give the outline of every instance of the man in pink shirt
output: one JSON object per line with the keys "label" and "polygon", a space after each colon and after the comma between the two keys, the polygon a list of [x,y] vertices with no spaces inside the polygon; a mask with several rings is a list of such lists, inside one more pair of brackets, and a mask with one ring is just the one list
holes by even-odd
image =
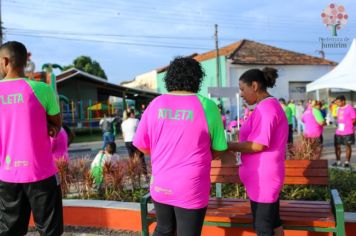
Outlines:
{"label": "man in pink shirt", "polygon": [[13,41],[3,44],[0,48],[0,75],[5,79],[0,80],[0,206],[0,236],[24,236],[27,232],[31,210],[37,230],[44,236],[60,236],[63,231],[63,220],[61,191],[56,168],[51,154],[50,135],[55,137],[61,126],[61,121],[57,99],[51,87],[45,83],[32,81],[23,77],[27,59],[27,51],[24,45],[18,42]]}
{"label": "man in pink shirt", "polygon": [[340,161],[341,153],[341,145],[346,145],[346,160],[344,164],[345,169],[350,167],[350,162],[352,151],[351,145],[355,144],[355,133],[354,135],[355,130],[354,125],[356,122],[356,115],[355,111],[352,106],[346,103],[345,96],[341,95],[336,98],[335,102],[338,107],[337,114],[337,127],[334,142],[336,158],[336,162],[332,166],[341,166],[341,159]]}

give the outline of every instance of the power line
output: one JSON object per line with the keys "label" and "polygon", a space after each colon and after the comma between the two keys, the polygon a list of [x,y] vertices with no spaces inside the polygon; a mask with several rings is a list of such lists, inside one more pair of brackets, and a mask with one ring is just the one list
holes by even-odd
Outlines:
{"label": "power line", "polygon": [[[113,34],[101,33],[79,32],[64,31],[52,30],[25,29],[17,28],[7,28],[5,32],[9,34],[28,34],[42,36],[40,35],[54,36],[58,35],[73,36],[81,36],[85,37],[88,36],[107,37],[128,38],[128,39],[132,38],[139,39],[157,39],[172,40],[195,41],[212,41],[213,37],[208,36],[204,37],[200,36],[183,36],[163,35],[159,35],[131,34],[133,35],[127,34]],[[306,44],[319,43],[318,41],[306,40],[298,40],[292,39],[294,40],[280,39],[265,39],[254,39],[261,42],[282,43],[289,43]],[[219,37],[219,41],[237,41],[241,39],[231,37]]]}
{"label": "power line", "polygon": [[144,46],[153,47],[168,48],[189,49],[193,49],[197,50],[198,49],[205,50],[209,50],[212,48],[197,46],[198,47],[186,46],[182,46],[159,44],[138,43],[128,42],[113,41],[109,41],[94,39],[73,38],[60,37],[45,35],[33,35],[29,34],[11,33],[7,33],[10,35],[39,38],[47,38],[63,40],[74,41],[98,42],[102,43],[117,44],[123,45]]}
{"label": "power line", "polygon": [[[178,14],[172,14],[171,13],[169,17],[165,16],[161,16],[158,20],[157,14],[152,16],[148,15],[145,11],[145,15],[139,14],[137,9],[133,9],[133,14],[128,14],[121,17],[111,16],[107,14],[103,15],[99,14],[99,16],[113,18],[123,18],[127,20],[137,21],[142,22],[148,22],[171,23],[182,23],[185,25],[193,25],[188,22],[183,20],[180,16],[174,17]],[[242,20],[239,17],[238,25],[230,22],[224,22],[219,24],[226,28],[231,28],[238,29],[236,28],[255,29],[263,29],[268,28],[268,30],[283,30],[290,29],[290,23],[288,23],[288,19],[284,19],[279,22],[278,25],[274,25],[269,24],[268,19],[265,23],[258,21],[256,23],[256,19],[253,19],[253,25],[246,25],[246,23],[251,23],[252,21],[247,19],[247,21]],[[322,28],[318,25],[312,25],[309,21],[307,25],[303,24],[301,26],[299,19],[297,22],[293,22],[293,27],[297,28],[301,27],[303,31],[315,31],[314,27]],[[195,17],[193,26],[211,27],[212,23],[196,18]],[[90,12],[89,10],[85,11],[81,8],[75,10],[68,8],[73,13],[77,15],[79,14],[83,14],[83,12]],[[57,8],[53,8],[50,10],[57,12],[69,13],[63,9],[67,7],[59,6]],[[32,12],[35,8],[34,6],[29,7],[20,4],[19,7],[31,9]],[[36,8],[41,12],[43,12],[43,8]],[[94,9],[97,10],[93,13],[96,13],[98,9]]]}

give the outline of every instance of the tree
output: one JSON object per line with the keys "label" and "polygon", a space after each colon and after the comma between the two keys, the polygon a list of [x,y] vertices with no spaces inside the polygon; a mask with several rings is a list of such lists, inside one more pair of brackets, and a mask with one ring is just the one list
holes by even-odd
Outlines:
{"label": "tree", "polygon": [[337,5],[332,3],[326,8],[324,10],[321,15],[324,24],[331,29],[332,33],[332,36],[337,36],[337,30],[339,30],[347,23],[348,17],[348,16],[343,5]]}
{"label": "tree", "polygon": [[99,63],[97,61],[93,60],[88,56],[79,56],[74,60],[72,65],[64,66],[63,65],[63,70],[67,70],[71,68],[75,68],[83,71],[88,73],[102,78],[107,80],[107,77],[104,71],[101,67]]}

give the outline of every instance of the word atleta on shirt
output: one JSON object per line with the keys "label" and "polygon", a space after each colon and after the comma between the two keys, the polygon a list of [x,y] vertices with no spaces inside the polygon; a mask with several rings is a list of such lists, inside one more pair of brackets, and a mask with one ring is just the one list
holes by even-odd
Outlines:
{"label": "word atleta on shirt", "polygon": [[189,209],[195,209],[207,206],[210,192],[210,172],[212,156],[211,149],[218,151],[227,150],[227,145],[222,120],[216,104],[212,101],[199,95],[182,95],[166,94],[158,97],[152,101],[145,111],[140,122],[134,140],[134,145],[139,148],[150,150],[151,154],[152,170],[152,176],[150,190],[153,199],[158,202]]}
{"label": "word atleta on shirt", "polygon": [[20,93],[14,93],[16,94],[0,95],[0,104],[5,105],[9,105],[13,104],[22,103],[24,102],[23,97],[24,96]]}
{"label": "word atleta on shirt", "polygon": [[47,128],[47,115],[55,115],[59,113],[59,106],[53,90],[46,83],[32,81],[25,79],[5,79],[0,81],[0,128],[1,132],[0,137],[0,181],[16,183],[25,183],[38,181],[49,177],[55,174],[56,170],[51,151],[50,139]]}

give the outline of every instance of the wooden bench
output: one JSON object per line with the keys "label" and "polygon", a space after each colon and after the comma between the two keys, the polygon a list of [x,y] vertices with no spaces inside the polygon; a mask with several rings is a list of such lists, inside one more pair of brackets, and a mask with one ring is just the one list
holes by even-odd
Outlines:
{"label": "wooden bench", "polygon": [[[280,200],[280,213],[284,229],[321,232],[332,232],[338,236],[345,236],[344,210],[342,202],[337,191],[334,188],[331,192],[331,202],[325,201],[284,200]],[[207,212],[204,221],[204,225],[223,227],[233,227],[252,228],[252,216],[250,208],[249,200],[241,199],[223,198],[221,195],[221,184],[232,183],[241,183],[237,174],[237,166],[222,166],[220,161],[212,161],[211,182],[216,184],[216,198],[210,198]],[[299,160],[286,160],[286,171],[285,184],[292,185],[319,185],[326,186],[329,190],[328,166],[326,160],[309,161]],[[149,236],[148,225],[156,220],[154,210],[148,212],[147,204],[151,198],[149,193],[141,199],[142,236]]]}

